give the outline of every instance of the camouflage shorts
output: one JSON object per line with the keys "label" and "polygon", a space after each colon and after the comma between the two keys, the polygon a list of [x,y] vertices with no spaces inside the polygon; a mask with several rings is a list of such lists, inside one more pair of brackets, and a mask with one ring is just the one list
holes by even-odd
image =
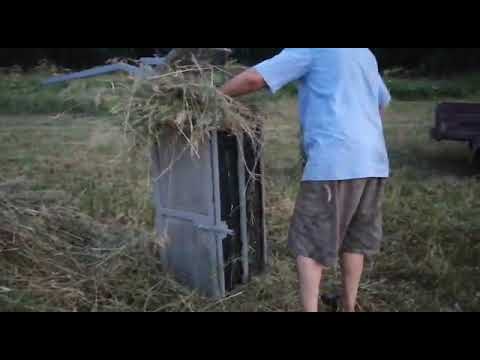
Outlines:
{"label": "camouflage shorts", "polygon": [[356,253],[368,256],[377,254],[380,249],[383,235],[382,222],[382,205],[386,179],[368,179],[341,181],[311,182],[303,182],[296,204],[293,218],[289,233],[289,246],[296,256],[303,256],[314,260],[327,267],[334,266],[338,259],[338,255],[344,253]]}

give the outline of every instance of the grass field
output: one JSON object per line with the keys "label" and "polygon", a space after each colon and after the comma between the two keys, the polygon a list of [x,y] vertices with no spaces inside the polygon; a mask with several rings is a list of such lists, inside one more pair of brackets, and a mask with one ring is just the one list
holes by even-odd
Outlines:
{"label": "grass field", "polygon": [[[429,130],[433,123],[434,100],[396,101],[386,115],[385,125],[393,172],[386,194],[385,213],[385,241],[382,254],[368,263],[360,295],[360,301],[363,311],[480,311],[480,222],[480,183],[471,166],[468,149],[464,144],[436,143],[429,138]],[[49,106],[45,110],[41,104],[36,107],[24,99],[5,101],[10,96],[7,89],[1,90],[0,125],[0,181],[24,176],[34,181],[38,189],[63,190],[78,198],[80,210],[104,223],[152,231],[154,213],[151,204],[146,157],[130,158],[124,153],[126,145],[113,117],[106,112],[93,106],[104,84],[83,82],[39,96],[38,89],[31,90],[32,97],[46,96]],[[139,291],[138,273],[130,278],[124,274],[122,291],[128,293],[130,287],[134,298],[127,310],[135,311],[298,311],[297,284],[293,260],[286,247],[286,236],[300,177],[298,134],[298,122],[295,97],[287,95],[266,101],[265,107],[276,112],[266,123],[266,149],[268,237],[272,251],[272,268],[269,274],[256,279],[224,302],[212,303],[173,285],[165,285],[164,293],[157,291],[153,301],[147,292]],[[32,301],[35,291],[28,295],[9,284],[9,294],[0,294],[0,310],[45,310],[41,296]],[[89,116],[80,111],[76,115],[64,114],[56,96],[67,89],[81,98]],[[339,274],[333,269],[325,278],[325,291],[334,291],[339,285]],[[144,275],[153,281],[165,275],[159,272]],[[17,86],[20,90],[24,84],[19,76]],[[49,310],[73,310],[67,306]],[[0,276],[0,289],[4,286]]]}

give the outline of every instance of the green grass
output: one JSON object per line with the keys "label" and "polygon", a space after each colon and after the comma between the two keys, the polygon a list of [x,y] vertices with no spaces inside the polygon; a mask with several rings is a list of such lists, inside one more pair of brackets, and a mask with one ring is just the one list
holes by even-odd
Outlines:
{"label": "green grass", "polygon": [[[369,261],[360,292],[360,300],[365,311],[480,311],[480,224],[480,180],[470,163],[470,154],[466,145],[455,143],[436,143],[429,138],[436,101],[428,100],[410,101],[394,101],[386,116],[385,126],[393,173],[387,189],[385,207],[385,241],[381,255]],[[146,157],[129,158],[125,151],[126,145],[113,119],[108,115],[84,116],[65,115],[58,117],[37,114],[33,115],[0,115],[0,180],[25,176],[35,181],[39,189],[63,190],[79,198],[80,209],[103,223],[152,230],[154,213],[151,203]],[[272,250],[272,268],[270,273],[239,289],[236,297],[217,303],[181,292],[165,291],[165,298],[155,297],[155,307],[167,311],[298,311],[297,283],[293,259],[286,246],[286,237],[300,178],[297,103],[291,96],[283,94],[281,98],[265,99],[265,107],[273,113],[266,124],[266,170],[268,239]],[[45,309],[42,300],[27,293],[19,293],[18,298],[10,298],[4,305],[0,295],[0,309]],[[325,291],[337,290],[340,282],[338,271],[333,269],[325,278]],[[138,280],[139,274],[125,275],[121,291],[128,294],[129,282]],[[142,312],[142,294],[136,286],[135,303]]]}
{"label": "green grass", "polygon": [[116,219],[124,220],[134,218],[133,223],[140,219],[151,224],[153,216],[150,208],[145,205],[149,200],[144,193],[140,193],[134,189],[145,189],[148,183],[147,162],[143,159],[129,159],[124,155],[126,147],[123,141],[123,135],[110,117],[76,117],[68,116],[57,118],[36,115],[16,117],[0,116],[0,132],[2,175],[4,179],[22,176],[32,179],[43,189],[62,189],[79,197],[81,209],[94,217],[110,221]]}
{"label": "green grass", "polygon": [[435,100],[443,98],[460,99],[467,99],[473,97],[478,97],[480,93],[480,73],[475,73],[467,75],[458,76],[442,79],[419,78],[397,77],[392,77],[387,73],[386,78],[386,82],[394,98],[398,100]]}
{"label": "green grass", "polygon": [[477,219],[480,207],[480,184],[471,163],[470,154],[466,145],[453,143],[435,143],[429,137],[429,129],[432,125],[434,104],[430,102],[407,102],[394,104],[388,115],[386,130],[392,161],[393,174],[387,194],[385,220],[386,241],[384,254],[379,259],[373,273],[374,277],[386,276],[387,281],[394,283],[403,295],[397,298],[394,292],[387,297],[389,304],[395,304],[399,310],[417,311],[478,310],[479,280],[478,266],[480,259]]}
{"label": "green grass", "polygon": [[112,84],[121,77],[118,76],[105,76],[100,78],[84,79],[68,83],[43,86],[41,82],[51,76],[48,72],[21,73],[13,72],[0,73],[0,113],[7,114],[51,114],[65,112],[87,114],[108,114],[118,98]]}

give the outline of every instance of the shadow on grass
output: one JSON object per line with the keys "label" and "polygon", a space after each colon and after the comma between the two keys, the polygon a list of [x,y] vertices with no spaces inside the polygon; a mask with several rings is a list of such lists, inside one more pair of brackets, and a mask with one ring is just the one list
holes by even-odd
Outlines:
{"label": "shadow on grass", "polygon": [[396,170],[403,169],[411,170],[411,175],[417,178],[426,178],[448,176],[454,176],[463,178],[468,177],[475,177],[480,175],[480,167],[473,160],[472,153],[467,145],[457,144],[445,144],[444,149],[440,143],[436,148],[431,148],[416,146],[414,150],[410,147],[408,151],[397,149],[392,149],[390,155],[394,176]]}

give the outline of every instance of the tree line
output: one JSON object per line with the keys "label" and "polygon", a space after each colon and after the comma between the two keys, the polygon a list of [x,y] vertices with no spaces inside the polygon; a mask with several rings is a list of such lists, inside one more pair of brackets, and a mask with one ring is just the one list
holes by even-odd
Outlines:
{"label": "tree line", "polygon": [[[480,69],[480,48],[372,48],[372,51],[377,55],[381,69],[402,68],[419,71],[424,74],[444,75]],[[27,68],[34,66],[44,59],[61,66],[77,69],[102,64],[107,60],[115,57],[136,58],[142,56],[150,56],[154,54],[162,55],[167,53],[170,49],[166,48],[0,48],[0,67],[5,67],[17,65]],[[233,48],[235,58],[246,64],[252,64],[272,56],[279,52],[282,48]]]}

